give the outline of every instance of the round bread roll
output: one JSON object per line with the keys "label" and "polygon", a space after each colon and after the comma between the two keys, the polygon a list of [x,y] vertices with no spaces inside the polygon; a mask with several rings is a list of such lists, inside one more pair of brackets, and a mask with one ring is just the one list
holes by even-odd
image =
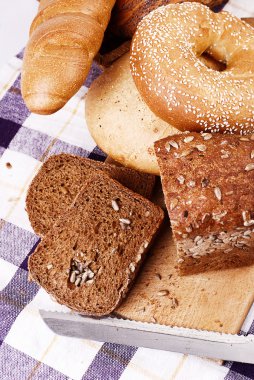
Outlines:
{"label": "round bread roll", "polygon": [[[253,133],[254,129],[254,29],[250,26],[227,12],[215,13],[205,6],[198,3],[182,3],[158,8],[145,17],[139,24],[132,42],[131,55],[131,71],[136,85],[142,97],[154,113],[159,117],[183,131],[187,130],[247,134]],[[215,59],[225,63],[225,69],[221,71],[209,69],[199,58],[204,52],[208,52]]]}
{"label": "round bread roll", "polygon": [[127,53],[117,61],[92,83],[87,95],[85,105],[86,121],[90,132],[97,144],[101,149],[115,160],[126,166],[148,173],[159,175],[159,169],[154,151],[153,142],[167,136],[179,133],[177,129],[155,116],[142,99],[136,88],[130,72],[129,53]]}
{"label": "round bread roll", "polygon": [[117,0],[114,8],[112,14],[111,24],[111,28],[114,33],[127,38],[132,38],[133,34],[134,34],[138,24],[141,20],[144,17],[153,10],[163,5],[179,3],[185,1],[194,1],[199,2],[206,5],[211,8],[214,8],[226,3],[228,0],[149,0],[151,1],[143,0]]}

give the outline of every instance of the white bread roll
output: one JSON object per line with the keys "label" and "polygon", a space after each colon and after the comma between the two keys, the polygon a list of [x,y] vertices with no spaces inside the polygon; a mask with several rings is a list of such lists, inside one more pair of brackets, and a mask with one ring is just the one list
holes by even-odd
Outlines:
{"label": "white bread roll", "polygon": [[176,128],[158,118],[148,107],[144,101],[136,88],[130,72],[129,57],[129,52],[114,63],[110,68],[106,69],[100,77],[94,81],[88,92],[85,105],[86,109],[86,120],[90,132],[97,144],[101,149],[115,160],[126,166],[149,173],[159,175],[159,170],[154,150],[153,143],[161,138],[178,133],[180,133]]}

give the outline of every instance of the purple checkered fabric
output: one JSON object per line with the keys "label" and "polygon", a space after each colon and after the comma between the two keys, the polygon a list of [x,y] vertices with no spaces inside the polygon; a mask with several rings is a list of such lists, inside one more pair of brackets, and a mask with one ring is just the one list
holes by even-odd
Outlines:
{"label": "purple checkered fabric", "polygon": [[[38,308],[58,307],[50,297],[34,283],[28,280],[27,259],[40,241],[34,233],[27,218],[24,200],[28,186],[43,161],[53,154],[64,152],[103,161],[106,157],[95,144],[89,135],[83,120],[83,102],[86,91],[96,76],[100,75],[100,69],[94,64],[84,86],[69,104],[65,108],[54,115],[45,117],[31,114],[23,102],[20,90],[20,69],[23,56],[21,51],[6,68],[6,76],[4,82],[0,82],[0,378],[4,380],[43,379],[59,380],[66,379],[80,380],[155,379],[222,379],[233,380],[254,379],[254,366],[238,363],[225,363],[223,367],[197,358],[187,357],[182,355],[115,344],[91,342],[56,336],[44,325],[38,314]],[[247,1],[236,1],[228,2],[227,7],[240,15],[242,9],[246,9],[248,17]],[[250,324],[249,332],[254,333],[254,322]],[[252,10],[254,15],[254,8],[252,3]]]}

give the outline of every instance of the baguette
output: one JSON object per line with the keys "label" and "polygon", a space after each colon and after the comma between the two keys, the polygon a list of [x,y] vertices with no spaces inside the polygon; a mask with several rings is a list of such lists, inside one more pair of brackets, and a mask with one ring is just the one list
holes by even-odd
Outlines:
{"label": "baguette", "polygon": [[30,111],[40,114],[50,114],[55,112],[64,106],[67,101],[77,92],[84,82],[92,63],[93,59],[99,50],[103,39],[104,33],[108,24],[115,0],[42,0],[39,7],[39,11],[31,26],[30,33],[30,38],[25,51],[22,70],[22,78],[21,87],[22,95],[26,104]]}

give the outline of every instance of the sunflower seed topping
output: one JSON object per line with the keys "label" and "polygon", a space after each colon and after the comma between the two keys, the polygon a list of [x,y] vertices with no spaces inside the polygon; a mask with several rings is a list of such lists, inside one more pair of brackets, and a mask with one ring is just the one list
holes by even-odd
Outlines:
{"label": "sunflower seed topping", "polygon": [[47,265],[47,269],[50,270],[53,268],[53,263],[52,265],[51,263]]}
{"label": "sunflower seed topping", "polygon": [[206,150],[207,149],[205,145],[199,144],[201,145],[196,145],[197,150],[201,152],[205,152]]}
{"label": "sunflower seed topping", "polygon": [[254,163],[252,163],[248,164],[245,168],[245,171],[250,171],[254,170]]}
{"label": "sunflower seed topping", "polygon": [[169,295],[169,290],[165,289],[163,290],[161,290],[157,292],[157,295],[160,296],[165,296]]}
{"label": "sunflower seed topping", "polygon": [[177,198],[173,199],[170,203],[170,210],[173,211],[177,205],[178,203],[179,202]]}
{"label": "sunflower seed topping", "polygon": [[189,136],[185,137],[183,141],[185,142],[183,143],[188,143],[194,140],[194,136]]}
{"label": "sunflower seed topping", "polygon": [[212,134],[207,133],[203,133],[202,136],[204,140],[210,140],[212,138]]}
{"label": "sunflower seed topping", "polygon": [[115,211],[119,211],[119,206],[116,200],[112,200],[112,207],[114,210]]}
{"label": "sunflower seed topping", "polygon": [[191,181],[188,182],[188,187],[195,187],[196,183],[196,182],[191,180]]}
{"label": "sunflower seed topping", "polygon": [[214,189],[214,193],[216,197],[220,202],[222,198],[222,195],[221,191],[219,187],[215,187]]}
{"label": "sunflower seed topping", "polygon": [[172,140],[171,139],[168,143],[170,146],[176,149],[180,148],[179,147],[178,143],[176,141]]}
{"label": "sunflower seed topping", "polygon": [[132,273],[136,272],[135,271],[135,264],[134,263],[130,263],[129,268]]}
{"label": "sunflower seed topping", "polygon": [[121,218],[119,219],[120,223],[122,223],[128,225],[132,224],[131,223],[131,221],[129,219],[125,218]]}
{"label": "sunflower seed topping", "polygon": [[93,262],[91,261],[86,262],[88,263],[82,262],[82,263],[75,259],[73,259],[71,265],[72,271],[71,269],[70,274],[69,281],[77,286],[82,286],[85,282],[87,285],[88,281],[88,280],[92,280],[94,278],[95,274],[89,267],[89,265]]}
{"label": "sunflower seed topping", "polygon": [[177,177],[178,182],[182,185],[183,183],[184,185],[185,179],[183,175],[182,175],[181,175]]}

